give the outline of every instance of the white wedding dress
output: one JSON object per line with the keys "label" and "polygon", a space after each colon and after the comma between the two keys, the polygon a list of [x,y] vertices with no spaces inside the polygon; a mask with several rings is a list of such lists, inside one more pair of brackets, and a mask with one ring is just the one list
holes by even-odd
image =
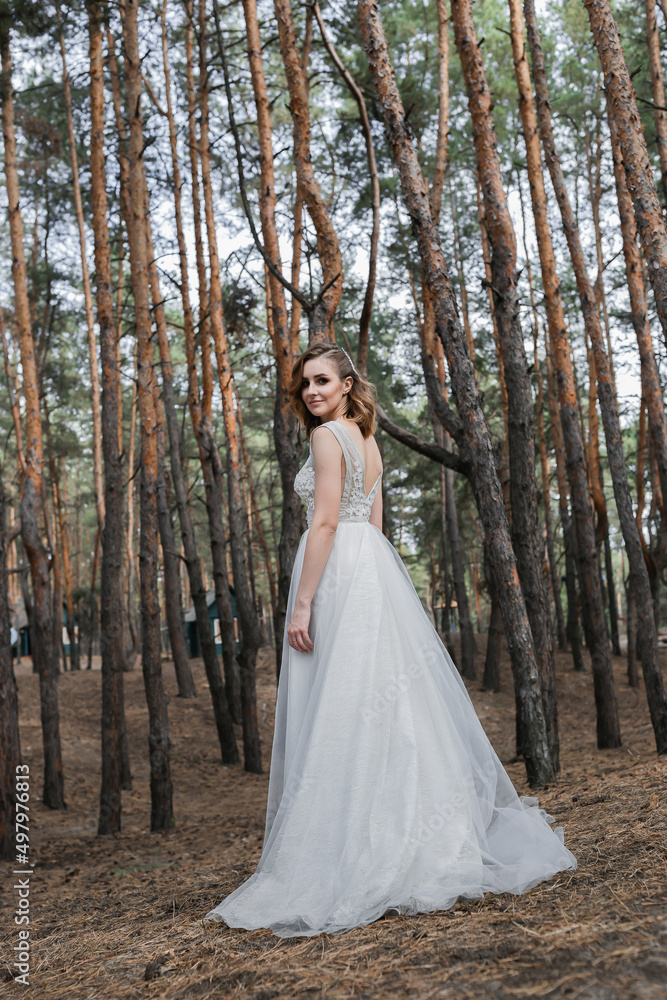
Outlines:
{"label": "white wedding dress", "polygon": [[[382,475],[366,497],[364,463],[349,430],[336,420],[325,424],[336,437],[345,457],[346,472],[337,533],[312,604],[310,634],[315,647],[307,654],[291,648],[285,635],[277,699],[263,851],[255,873],[205,916],[233,927],[268,928],[281,937],[337,933],[372,922],[391,908],[405,915],[447,909],[460,898],[479,898],[486,892],[519,894],[560,871],[576,868],[576,860],[534,798],[519,797],[483,730],[461,678],[424,609],[398,552],[368,518]],[[295,479],[295,490],[306,503],[309,527],[314,513],[314,466],[312,452]],[[294,563],[286,620],[291,618],[309,531],[303,533]]]}

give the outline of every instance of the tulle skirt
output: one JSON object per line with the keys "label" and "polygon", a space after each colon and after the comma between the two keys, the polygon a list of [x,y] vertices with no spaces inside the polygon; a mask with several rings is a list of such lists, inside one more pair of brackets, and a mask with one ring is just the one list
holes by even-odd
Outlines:
{"label": "tulle skirt", "polygon": [[[479,898],[486,892],[519,894],[562,870],[576,868],[576,860],[535,798],[519,797],[484,732],[458,672],[423,607],[399,554],[378,528],[367,522],[341,522],[313,601],[310,632],[315,648],[309,653],[296,652],[285,639],[277,700],[263,851],[255,873],[205,916],[233,927],[268,928],[281,937],[337,933],[372,922],[390,909],[406,915],[450,908],[460,897]],[[309,531],[302,535],[294,564],[287,613],[290,622]]]}

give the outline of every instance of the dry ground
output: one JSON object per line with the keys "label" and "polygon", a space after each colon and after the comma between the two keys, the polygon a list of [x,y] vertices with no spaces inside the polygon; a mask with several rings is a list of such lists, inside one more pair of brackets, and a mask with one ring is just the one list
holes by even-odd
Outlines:
{"label": "dry ground", "polygon": [[[290,998],[491,998],[527,997],[664,1000],[667,996],[667,897],[665,761],[655,757],[644,692],[627,689],[622,659],[615,662],[624,744],[620,750],[597,752],[591,675],[574,675],[565,656],[558,656],[558,677],[563,769],[560,782],[540,793],[540,801],[564,827],[566,842],[578,858],[579,867],[521,896],[490,897],[435,914],[412,917],[391,916],[345,935],[281,940],[267,931],[243,932],[202,920],[204,913],[252,873],[261,851],[267,778],[220,765],[214,725],[200,661],[194,664],[199,697],[192,702],[178,699],[171,664],[165,664],[173,747],[175,826],[168,834],[149,834],[146,713],[140,670],[125,676],[134,791],[124,794],[124,830],[117,838],[95,837],[99,771],[100,673],[63,674],[59,688],[68,810],[55,814],[37,802],[41,777],[41,748],[37,681],[24,665],[19,673],[22,748],[32,774],[32,963],[30,987],[9,981],[16,901],[10,866],[2,867],[0,997],[80,1000],[239,998],[278,1000]],[[497,696],[468,685],[487,732],[521,794],[529,794],[521,762],[513,761],[513,698],[507,658],[503,660],[503,690]],[[266,767],[269,761],[274,693],[272,654],[261,651],[258,691]]]}

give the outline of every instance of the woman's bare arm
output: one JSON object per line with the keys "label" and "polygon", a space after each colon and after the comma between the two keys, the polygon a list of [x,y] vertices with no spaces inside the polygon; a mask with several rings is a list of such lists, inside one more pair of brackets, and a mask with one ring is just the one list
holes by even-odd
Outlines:
{"label": "woman's bare arm", "polygon": [[294,611],[288,630],[290,645],[303,652],[309,652],[314,648],[308,632],[311,603],[330,554],[337,528],[342,496],[341,471],[341,447],[331,431],[324,433],[317,428],[311,433],[311,446],[315,470],[314,514],[307,539],[302,570],[295,599]]}

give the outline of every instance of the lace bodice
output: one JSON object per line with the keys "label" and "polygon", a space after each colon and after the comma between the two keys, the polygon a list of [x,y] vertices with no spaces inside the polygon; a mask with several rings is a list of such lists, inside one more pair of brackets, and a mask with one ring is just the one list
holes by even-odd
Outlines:
{"label": "lace bodice", "polygon": [[[362,456],[349,430],[340,421],[332,420],[321,425],[329,428],[337,439],[342,449],[345,461],[345,480],[338,522],[369,521],[371,510],[382,476],[382,471],[367,496],[365,492],[365,468]],[[311,526],[314,513],[315,477],[314,462],[311,447],[308,459],[295,477],[294,488],[297,494],[307,504],[307,525]]]}

